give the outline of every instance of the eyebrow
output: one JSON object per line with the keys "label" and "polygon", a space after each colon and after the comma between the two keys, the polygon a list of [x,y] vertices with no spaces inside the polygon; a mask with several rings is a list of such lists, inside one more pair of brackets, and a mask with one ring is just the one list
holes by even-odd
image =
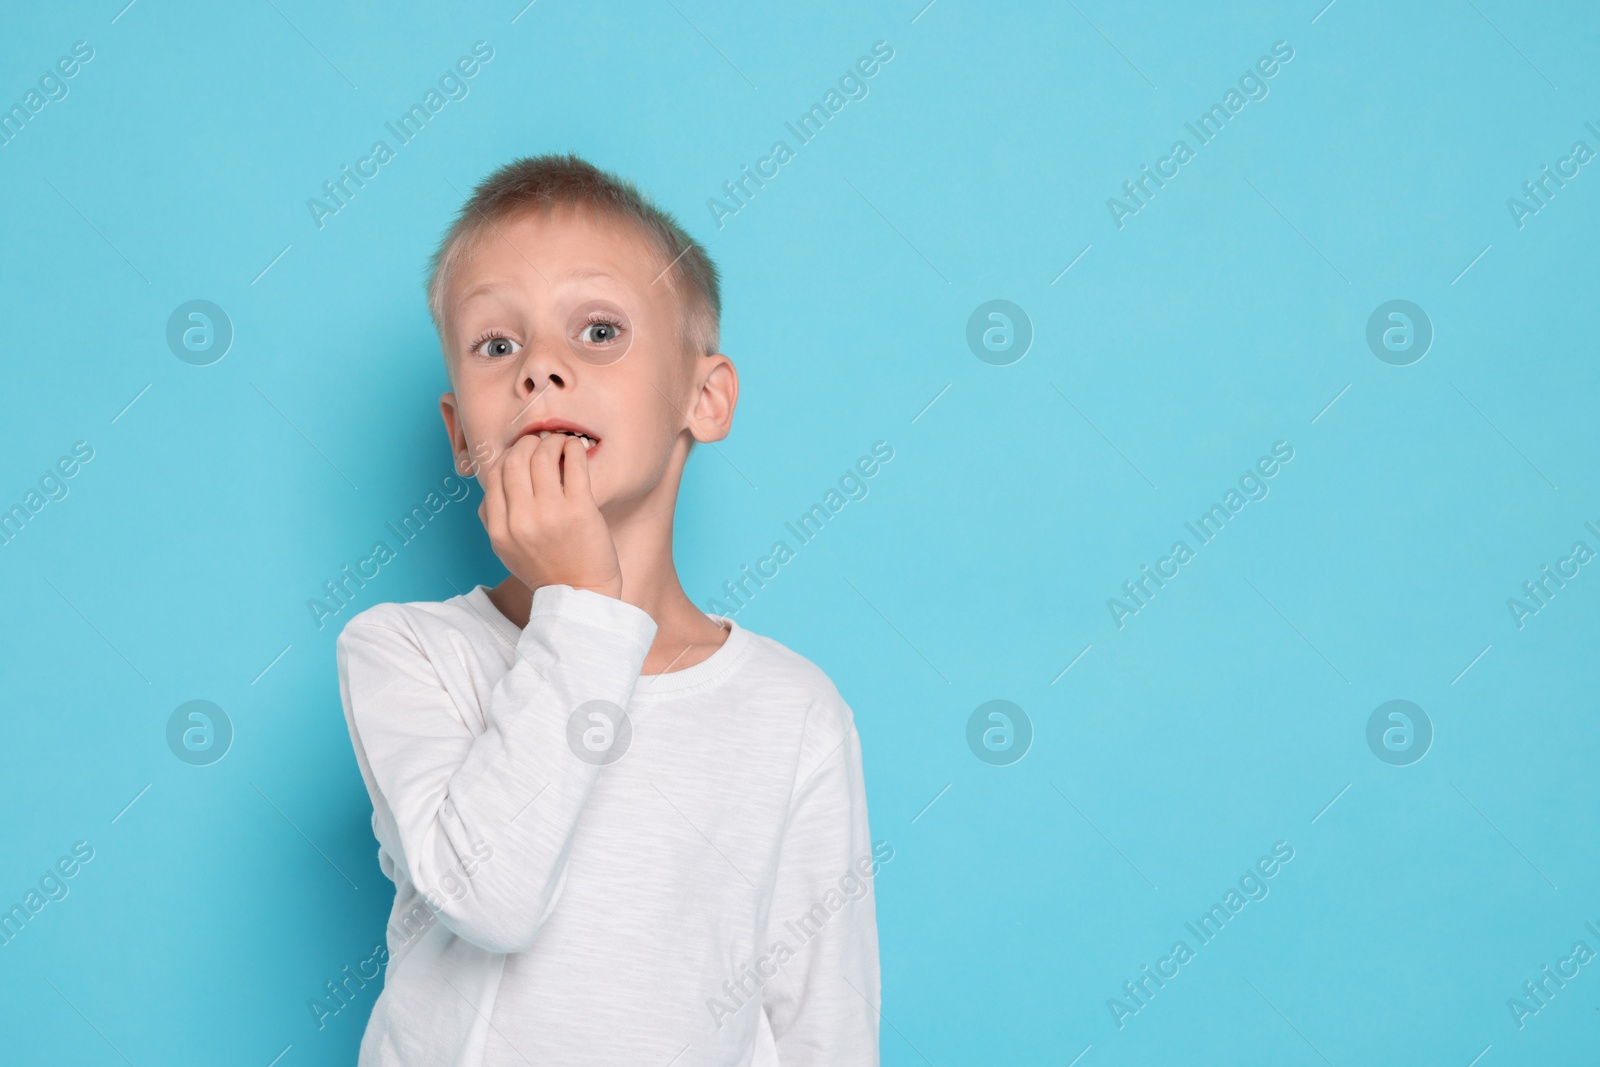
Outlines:
{"label": "eyebrow", "polygon": [[595,268],[573,270],[563,276],[563,281],[576,280],[585,280],[599,278],[611,280],[619,280],[606,271]]}

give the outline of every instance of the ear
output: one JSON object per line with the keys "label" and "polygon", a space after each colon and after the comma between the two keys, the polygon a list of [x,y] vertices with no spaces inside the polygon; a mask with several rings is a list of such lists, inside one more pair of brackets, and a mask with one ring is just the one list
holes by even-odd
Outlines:
{"label": "ear", "polygon": [[690,409],[688,426],[696,442],[722,441],[730,433],[739,390],[738,374],[731,359],[721,352],[699,358],[695,373],[696,393]]}
{"label": "ear", "polygon": [[452,391],[443,393],[440,399],[440,408],[452,451],[456,471],[465,476],[475,475],[476,470],[465,435],[463,422],[458,411],[456,394]]}

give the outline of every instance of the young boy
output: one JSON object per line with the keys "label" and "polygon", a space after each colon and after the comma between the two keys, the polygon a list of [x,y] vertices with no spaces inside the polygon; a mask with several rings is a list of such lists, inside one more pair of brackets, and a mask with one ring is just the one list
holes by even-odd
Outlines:
{"label": "young boy", "polygon": [[870,841],[859,741],[851,711],[823,670],[779,643],[694,608],[676,577],[671,541],[678,485],[692,444],[728,436],[739,389],[732,361],[718,351],[719,283],[705,250],[628,184],[570,155],[513,161],[479,184],[435,254],[428,294],[451,385],[440,406],[458,468],[482,484],[480,516],[508,578],[441,602],[381,603],[350,619],[336,643],[341,695],[357,761],[371,798],[380,866],[397,890],[387,937],[387,976],[361,1043],[361,1067],[464,1065],[878,1065],[879,971],[872,876],[893,850]]}

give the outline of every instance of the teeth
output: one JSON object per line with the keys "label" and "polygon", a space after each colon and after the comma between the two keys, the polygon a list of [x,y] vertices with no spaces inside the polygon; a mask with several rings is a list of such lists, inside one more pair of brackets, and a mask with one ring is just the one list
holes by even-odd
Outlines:
{"label": "teeth", "polygon": [[578,438],[583,444],[586,449],[594,445],[596,441],[584,435],[565,431],[549,431],[547,430],[538,432],[538,436],[541,440],[549,436],[553,433],[557,433]]}

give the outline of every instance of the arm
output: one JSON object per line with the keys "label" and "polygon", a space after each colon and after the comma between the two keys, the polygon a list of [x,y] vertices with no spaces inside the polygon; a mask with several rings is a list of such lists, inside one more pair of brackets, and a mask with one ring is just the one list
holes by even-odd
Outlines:
{"label": "arm", "polygon": [[[403,620],[352,620],[336,642],[340,684],[352,740],[370,775],[374,806],[386,801],[399,834],[397,861],[452,932],[495,953],[526,951],[558,901],[577,821],[601,766],[578,759],[568,745],[567,720],[580,705],[599,698],[626,709],[657,627],[642,609],[596,592],[554,584],[535,591],[530,618],[517,644],[514,664],[495,685],[482,708],[486,729],[475,736]],[[457,888],[447,895],[437,891],[441,883]]]}
{"label": "arm", "polygon": [[886,843],[874,848],[870,839],[859,741],[850,709],[834,691],[812,710],[781,850],[769,921],[770,941],[784,941],[794,953],[763,986],[763,997],[782,1067],[877,1067],[879,1060],[879,966],[873,878],[881,862],[894,855]]}

